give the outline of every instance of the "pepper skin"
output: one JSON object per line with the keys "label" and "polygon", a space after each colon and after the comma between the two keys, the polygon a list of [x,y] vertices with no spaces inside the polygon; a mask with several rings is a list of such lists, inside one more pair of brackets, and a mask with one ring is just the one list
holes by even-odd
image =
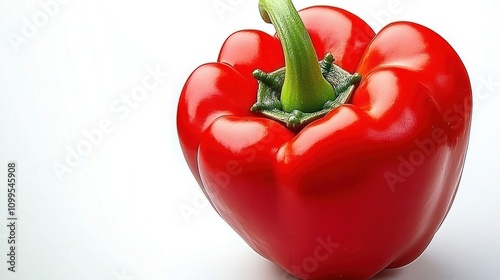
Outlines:
{"label": "pepper skin", "polygon": [[198,183],[218,213],[254,250],[296,277],[303,279],[369,279],[385,268],[396,268],[411,263],[425,250],[450,209],[460,181],[468,143],[472,110],[471,86],[465,67],[453,48],[440,36],[426,27],[411,22],[396,22],[388,25],[377,34],[361,19],[346,10],[328,6],[313,6],[299,12],[319,58],[329,52],[334,56],[336,64],[351,73],[356,72],[363,77],[348,104],[339,106],[323,117],[298,130],[292,130],[280,123],[250,111],[251,106],[255,103],[258,84],[251,72],[257,69],[272,71],[284,66],[283,50],[278,37],[255,30],[243,30],[232,34],[223,45],[217,62],[202,65],[193,72],[185,84],[179,100],[177,122],[180,143],[187,162]]}

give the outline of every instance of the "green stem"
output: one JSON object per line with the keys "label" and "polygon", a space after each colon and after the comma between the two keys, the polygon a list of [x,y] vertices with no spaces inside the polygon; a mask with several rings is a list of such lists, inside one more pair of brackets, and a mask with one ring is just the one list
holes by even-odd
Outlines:
{"label": "green stem", "polygon": [[283,111],[290,112],[297,110],[304,112],[315,112],[322,109],[326,101],[335,99],[336,94],[333,88],[323,76],[320,68],[318,64],[318,60],[309,35],[298,13],[290,0],[259,0],[259,7],[262,18],[267,22],[273,24],[280,39],[284,52],[286,69],[285,76],[280,98]]}

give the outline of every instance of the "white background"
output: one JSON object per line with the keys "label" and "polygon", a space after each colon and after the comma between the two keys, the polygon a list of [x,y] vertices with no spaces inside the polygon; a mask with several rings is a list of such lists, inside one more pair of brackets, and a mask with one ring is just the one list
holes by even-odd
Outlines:
{"label": "white background", "polygon": [[[180,151],[175,128],[175,112],[180,91],[188,75],[199,65],[216,59],[223,40],[234,31],[246,28],[259,29],[273,33],[273,28],[260,19],[256,0],[142,1],[97,0],[25,1],[3,0],[0,4],[0,279],[100,279],[104,280],[147,279],[256,279],[273,280],[284,279],[283,272],[251,250],[216,214],[208,205],[191,175]],[[499,2],[494,0],[469,2],[421,1],[388,0],[366,1],[296,1],[297,8],[318,4],[335,5],[349,10],[369,22],[376,31],[391,21],[406,20],[417,22],[434,29],[452,44],[467,66],[474,91],[474,113],[470,146],[460,189],[450,214],[426,251],[417,261],[401,269],[382,273],[375,279],[454,279],[497,279],[500,274],[500,235],[499,140],[500,75],[498,70],[500,34],[498,19]],[[16,273],[7,272],[7,197],[6,172],[8,160],[18,161],[18,244]],[[86,143],[86,133],[95,132],[103,121],[112,126],[78,160],[72,152]],[[160,71],[156,85],[138,100],[124,102],[152,71]],[[68,166],[67,173],[57,175],[54,166]]]}

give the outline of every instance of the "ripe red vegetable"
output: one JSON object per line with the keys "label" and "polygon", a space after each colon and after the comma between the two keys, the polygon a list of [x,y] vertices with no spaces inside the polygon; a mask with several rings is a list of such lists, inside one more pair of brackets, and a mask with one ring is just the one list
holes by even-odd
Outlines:
{"label": "ripe red vegetable", "polygon": [[335,7],[319,6],[307,8],[297,14],[290,0],[260,0],[262,18],[275,24],[279,36],[272,36],[258,30],[245,30],[234,33],[224,43],[217,62],[205,64],[196,69],[187,80],[180,96],[177,119],[179,139],[188,165],[209,200],[220,215],[255,251],[301,279],[368,279],[384,269],[400,267],[412,262],[425,250],[450,209],[459,184],[468,144],[472,106],[471,87],[467,72],[459,56],[443,38],[426,27],[411,22],[396,22],[388,25],[376,35],[366,23],[351,13]]}

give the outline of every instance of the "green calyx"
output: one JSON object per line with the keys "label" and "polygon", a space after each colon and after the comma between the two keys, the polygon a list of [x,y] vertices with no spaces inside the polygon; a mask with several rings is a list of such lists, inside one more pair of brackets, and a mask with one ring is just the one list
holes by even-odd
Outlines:
{"label": "green calyx", "polygon": [[260,70],[254,71],[254,77],[259,81],[258,100],[251,110],[255,112],[259,112],[273,119],[281,121],[291,128],[297,128],[323,116],[331,110],[347,102],[353,91],[355,84],[362,78],[357,74],[351,75],[333,63],[333,58],[331,54],[327,54],[323,60],[319,62],[309,35],[298,13],[290,0],[260,0],[259,5],[261,16],[265,21],[274,25],[283,48],[285,59],[285,67],[270,73],[265,73]]}
{"label": "green calyx", "polygon": [[361,76],[356,73],[352,75],[333,63],[333,58],[331,54],[327,54],[323,60],[318,63],[323,78],[327,81],[329,85],[337,94],[336,98],[325,101],[320,109],[314,112],[306,112],[296,109],[289,112],[284,111],[282,103],[280,99],[282,89],[284,85],[286,76],[286,68],[282,68],[270,73],[266,73],[260,70],[255,70],[253,74],[255,78],[259,81],[259,87],[258,91],[257,102],[252,106],[251,110],[262,114],[270,118],[284,123],[290,128],[299,128],[307,124],[324,116],[333,109],[347,102],[350,98],[354,91],[355,85],[361,80]]}

